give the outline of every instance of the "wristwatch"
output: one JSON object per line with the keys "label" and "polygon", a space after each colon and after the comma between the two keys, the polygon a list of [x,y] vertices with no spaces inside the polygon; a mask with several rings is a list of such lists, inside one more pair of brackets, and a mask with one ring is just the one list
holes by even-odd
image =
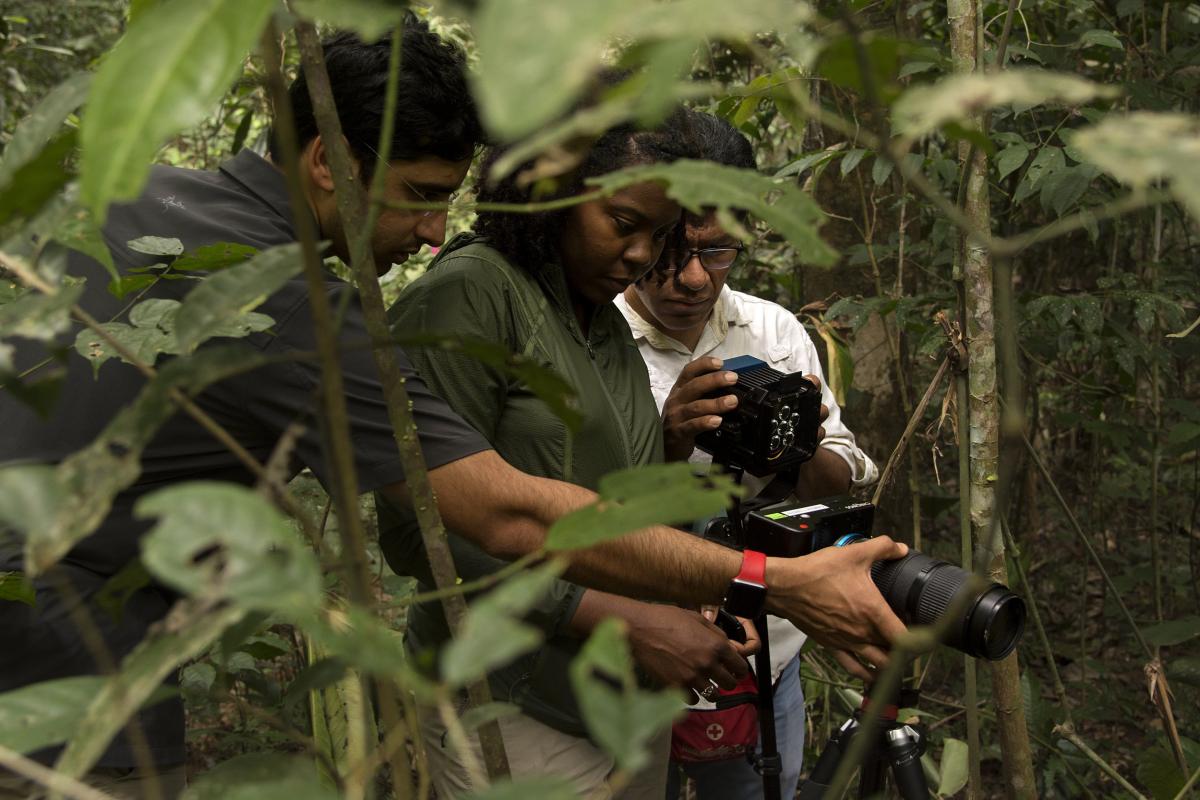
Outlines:
{"label": "wristwatch", "polygon": [[761,552],[745,549],[740,571],[736,577],[732,580],[726,595],[723,607],[733,615],[753,620],[761,616],[765,609],[767,590],[765,579],[766,555]]}

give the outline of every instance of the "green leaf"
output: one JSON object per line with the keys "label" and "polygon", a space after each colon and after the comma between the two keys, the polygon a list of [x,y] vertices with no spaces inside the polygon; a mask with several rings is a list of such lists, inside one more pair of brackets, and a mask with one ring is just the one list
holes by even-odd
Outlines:
{"label": "green leaf", "polygon": [[285,706],[304,701],[308,698],[309,693],[321,690],[338,683],[348,674],[348,667],[346,663],[336,658],[320,658],[303,669],[288,686],[283,697],[283,702]]}
{"label": "green leaf", "polygon": [[[842,35],[833,38],[826,43],[820,54],[815,67],[818,74],[841,86],[859,94],[864,93],[869,83],[879,100],[889,105],[899,91],[898,81],[901,55],[910,50],[910,45],[898,39],[873,33],[859,36]],[[860,67],[865,59],[869,74],[866,81]]]}
{"label": "green leaf", "polygon": [[1103,86],[1072,75],[1033,69],[1014,69],[996,73],[974,73],[953,75],[931,85],[916,86],[905,91],[896,102],[893,109],[893,120],[896,131],[910,138],[917,138],[931,132],[952,121],[962,121],[999,106],[1016,104],[1030,106],[1053,102],[1075,105],[1095,99],[1117,96],[1118,89]]}
{"label": "green leaf", "polygon": [[458,634],[443,650],[441,662],[441,674],[444,682],[453,687],[457,687],[484,676],[487,672],[510,663],[516,658],[538,647],[545,635],[538,629],[508,617],[494,613],[478,614],[471,613],[467,618]]}
{"label": "green leaf", "polygon": [[486,596],[473,602],[461,631],[442,651],[441,674],[448,685],[458,686],[479,678],[538,646],[543,638],[543,632],[517,620],[545,595],[564,568],[562,563],[554,562],[511,578]]}
{"label": "green leaf", "polygon": [[1177,645],[1200,636],[1200,616],[1194,615],[1157,624],[1144,629],[1143,635],[1147,642],[1155,646],[1168,646]]}
{"label": "green leaf", "polygon": [[107,56],[96,73],[81,128],[83,196],[96,218],[103,221],[109,202],[134,198],[140,193],[157,149],[167,137],[201,120],[222,96],[241,69],[246,53],[254,46],[267,19],[276,6],[275,0],[168,0],[135,17],[119,44]]}
{"label": "green leaf", "polygon": [[70,307],[77,302],[84,289],[82,282],[72,285],[63,285],[53,296],[30,290],[25,292],[16,300],[0,305],[0,338],[16,337],[44,341],[52,341],[71,327]]}
{"label": "green leaf", "polygon": [[204,246],[180,256],[170,264],[172,271],[179,272],[207,271],[211,272],[225,269],[249,260],[261,252],[252,246],[238,243],[222,242]]}
{"label": "green leaf", "polygon": [[640,0],[591,0],[585,3],[562,3],[549,6],[539,0],[484,0],[472,23],[478,45],[479,63],[474,73],[474,91],[488,129],[501,140],[512,141],[541,129],[567,111],[604,61],[606,49],[616,37],[629,44],[665,39],[691,41],[695,46],[707,39],[743,41],[755,33],[784,28],[809,15],[807,5],[786,0],[746,0],[735,5],[719,0],[677,0],[668,4],[645,3]]}
{"label": "green leaf", "polygon": [[463,800],[548,800],[575,800],[580,796],[574,785],[566,779],[550,776],[535,776],[515,779],[505,778],[484,789],[466,796]]}
{"label": "green leaf", "polygon": [[62,505],[66,501],[62,488],[56,479],[54,468],[46,465],[15,465],[0,467],[0,523],[16,531],[45,530],[53,525]]}
{"label": "green leaf", "polygon": [[866,149],[856,148],[846,152],[841,161],[840,169],[843,176],[847,175],[855,169],[867,153]]}
{"label": "green leaf", "polygon": [[1112,114],[1094,126],[1079,131],[1072,139],[1071,144],[1086,156],[1088,160],[1122,182],[1137,188],[1145,188],[1160,180],[1170,181],[1170,191],[1191,213],[1194,218],[1200,218],[1200,159],[1196,155],[1200,150],[1200,116],[1169,113],[1136,112],[1129,114]]}
{"label": "green leaf", "polygon": [[16,170],[10,186],[0,188],[0,226],[17,217],[29,218],[37,214],[73,177],[70,171],[64,167],[64,163],[74,151],[77,135],[74,130],[68,130],[53,140],[33,158]]}
{"label": "green leaf", "polygon": [[1065,167],[1048,176],[1042,183],[1040,196],[1044,207],[1051,208],[1060,217],[1081,198],[1097,173],[1094,167],[1084,165],[1073,167]]}
{"label": "green leaf", "polygon": [[156,255],[176,256],[183,253],[184,247],[180,239],[152,236],[143,236],[126,242],[126,246],[133,251],[145,254]]}
{"label": "green leaf", "polygon": [[1084,48],[1092,46],[1100,46],[1115,49],[1124,52],[1125,46],[1121,41],[1113,32],[1105,30],[1094,29],[1084,32],[1075,47]]}
{"label": "green leaf", "polygon": [[0,572],[0,601],[20,602],[32,607],[36,605],[36,589],[25,575],[19,572]]}
{"label": "green leaf", "polygon": [[222,763],[196,778],[182,794],[181,800],[338,800],[342,795],[321,780],[316,765],[310,756],[296,756],[273,752],[240,755]]}
{"label": "green leaf", "polygon": [[637,689],[623,623],[615,618],[608,618],[597,627],[569,668],[570,681],[589,732],[594,740],[615,759],[618,768],[632,772],[644,767],[650,760],[645,746],[675,719],[685,713],[681,695],[678,691],[650,692]]}
{"label": "green leaf", "polygon": [[1022,179],[1014,196],[1014,203],[1019,203],[1036,191],[1040,189],[1040,184],[1049,176],[1066,167],[1066,161],[1062,149],[1058,147],[1046,146],[1038,151]]}
{"label": "green leaf", "polygon": [[52,680],[22,687],[0,695],[0,745],[22,753],[29,753],[45,747],[62,743],[72,735],[83,716],[89,702],[98,692],[106,679],[99,676],[78,676]]}
{"label": "green leaf", "polygon": [[876,186],[883,184],[890,176],[894,168],[894,164],[890,159],[879,156],[876,156],[872,168],[872,178]]}
{"label": "green leaf", "polygon": [[[177,336],[177,319],[183,305],[178,301],[159,298],[151,298],[135,305],[129,312],[130,324],[115,322],[103,323],[100,327],[130,351],[133,358],[141,362],[153,365],[160,354],[176,355],[183,352]],[[206,337],[240,338],[254,332],[268,330],[275,322],[268,316],[253,311],[210,321],[212,326],[203,332]],[[97,374],[101,366],[109,359],[114,357],[131,364],[91,328],[84,328],[77,334],[74,345],[76,351],[90,362]]]}
{"label": "green leaf", "polygon": [[1153,798],[1175,799],[1187,781],[1187,776],[1182,771],[1168,748],[1160,743],[1152,746],[1141,753],[1137,760],[1136,775],[1138,781],[1151,791]]}
{"label": "green leaf", "polygon": [[[259,352],[237,347],[213,348],[188,359],[176,359],[166,365],[143,389],[136,400],[116,415],[96,440],[55,466],[48,483],[44,466],[21,466],[0,470],[0,489],[8,479],[24,492],[25,501],[10,507],[7,496],[0,500],[0,516],[26,535],[25,567],[31,575],[37,575],[62,557],[74,544],[95,530],[107,515],[116,494],[131,485],[140,474],[140,454],[163,423],[177,411],[169,396],[173,388],[193,396],[213,382],[264,363]],[[54,502],[47,518],[46,502]]]}
{"label": "green leaf", "polygon": [[452,333],[431,332],[394,336],[393,341],[402,347],[417,348],[436,348],[452,353],[462,353],[478,360],[487,365],[501,369],[521,382],[540,399],[573,431],[578,431],[583,421],[579,410],[576,390],[560,376],[524,354],[512,353],[503,345],[479,338]]}
{"label": "green leaf", "polygon": [[291,5],[298,14],[326,24],[334,28],[353,30],[365,41],[374,41],[400,24],[408,7],[408,3],[401,0],[293,0]]}
{"label": "green leaf", "polygon": [[1196,687],[1200,687],[1200,658],[1194,657],[1171,658],[1167,663],[1167,673],[1171,681],[1186,683]]}
{"label": "green leaf", "polygon": [[91,73],[76,73],[57,86],[30,111],[22,118],[4,149],[0,167],[0,190],[7,190],[14,182],[14,178],[21,169],[36,159],[50,141],[56,138],[67,117],[81,105],[86,97],[91,79]]}
{"label": "green leaf", "polygon": [[31,247],[34,242],[54,241],[88,256],[101,263],[115,281],[120,278],[102,234],[90,213],[78,203],[78,183],[71,183],[56,197],[44,206],[37,216],[27,223],[19,236],[4,243],[5,250],[32,258],[33,253]]}
{"label": "green leaf", "polygon": [[946,738],[943,743],[943,751],[940,766],[940,779],[937,793],[939,797],[949,797],[954,795],[966,785],[968,778],[968,748],[966,743],[960,740],[952,738]]}
{"label": "green leaf", "polygon": [[678,524],[718,513],[728,507],[730,498],[740,490],[728,476],[715,474],[700,478],[692,474],[692,468],[686,462],[639,467],[611,473],[602,478],[599,485],[599,499],[594,503],[560,518],[548,532],[545,545],[548,550],[566,550],[587,547],[616,538],[628,532],[654,524]]}
{"label": "green leaf", "polygon": [[88,704],[85,715],[75,728],[66,748],[54,766],[55,770],[79,778],[94,766],[110,742],[126,723],[159,689],[164,679],[182,664],[203,652],[225,629],[239,620],[244,612],[233,606],[183,600],[173,608],[165,620],[124,659],[117,673],[107,678]]}
{"label": "green leaf", "polygon": [[1024,144],[1013,144],[1001,151],[996,157],[995,162],[997,170],[997,180],[1002,180],[1010,174],[1021,167],[1027,159],[1029,154],[1029,146]]}
{"label": "green leaf", "polygon": [[669,164],[656,164],[628,168],[590,179],[586,182],[609,194],[627,186],[652,181],[664,184],[668,195],[690,211],[701,214],[705,208],[716,208],[727,229],[738,230],[733,211],[742,209],[755,215],[790,242],[808,263],[820,266],[832,266],[838,254],[818,236],[817,230],[825,216],[811,196],[792,182],[778,182],[752,171],[702,161],[685,159]]}
{"label": "green leaf", "polygon": [[188,665],[180,673],[179,683],[181,692],[186,696],[199,699],[207,696],[211,690],[216,678],[216,669],[212,664],[205,662],[199,662]]}
{"label": "green leaf", "polygon": [[322,598],[320,569],[314,555],[280,513],[256,492],[231,483],[198,481],[162,489],[139,499],[133,510],[137,518],[158,517],[157,525],[142,539],[142,560],[147,570],[161,582],[185,594],[196,595],[215,591],[244,610],[271,611],[292,615],[316,614]]}
{"label": "green leaf", "polygon": [[303,268],[301,245],[297,243],[272,248],[261,253],[250,260],[224,270],[202,282],[186,296],[175,318],[175,334],[180,352],[190,352],[203,341],[214,336],[228,336],[231,324],[237,329],[245,326],[244,316],[263,302]]}

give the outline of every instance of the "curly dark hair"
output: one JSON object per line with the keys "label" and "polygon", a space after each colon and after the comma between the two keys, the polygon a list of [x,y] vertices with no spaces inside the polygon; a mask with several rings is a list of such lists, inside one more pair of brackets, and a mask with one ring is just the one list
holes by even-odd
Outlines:
{"label": "curly dark hair", "polygon": [[[648,129],[625,124],[611,128],[594,141],[582,162],[571,172],[560,179],[551,194],[538,196],[538,201],[574,196],[583,191],[587,179],[627,167],[657,163],[668,163],[681,159],[698,157],[699,151],[690,128],[690,115],[682,109],[676,109],[658,126]],[[558,244],[563,222],[570,209],[530,213],[481,212],[473,228],[493,247],[521,268],[534,272],[559,268]],[[527,162],[501,180],[480,189],[478,202],[526,203],[534,199],[532,187],[520,187],[517,176],[531,165]],[[493,148],[486,156],[481,168],[481,175],[488,175],[492,166],[506,151],[502,148]],[[681,236],[668,237],[667,250],[681,245]]]}
{"label": "curly dark hair", "polygon": [[[409,11],[405,17],[397,101],[397,117],[388,158],[395,160],[415,160],[429,155],[457,162],[474,156],[486,138],[467,84],[465,55],[459,48],[435,35],[425,23]],[[339,32],[323,41],[323,52],[343,132],[357,161],[362,165],[363,178],[369,181],[376,160],[373,151],[377,147],[382,126],[391,48],[391,33],[369,44],[351,32]],[[299,144],[301,148],[319,134],[305,75],[302,70],[289,89]],[[272,158],[279,160],[278,144],[272,134],[269,147]]]}

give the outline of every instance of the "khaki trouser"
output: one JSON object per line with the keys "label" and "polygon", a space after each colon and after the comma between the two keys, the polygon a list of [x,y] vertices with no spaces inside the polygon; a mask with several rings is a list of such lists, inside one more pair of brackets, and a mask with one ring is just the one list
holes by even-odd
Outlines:
{"label": "khaki trouser", "polygon": [[[651,763],[634,776],[625,787],[614,793],[608,783],[614,772],[614,760],[586,739],[560,732],[522,713],[499,720],[512,777],[517,778],[539,775],[552,775],[566,778],[576,786],[579,796],[588,800],[663,800],[666,788],[670,740],[669,728],[651,743]],[[445,728],[434,710],[422,712],[421,726],[432,782],[442,800],[461,797],[480,788],[473,785],[461,758],[448,739]],[[472,733],[469,738],[477,759],[482,765],[482,758],[476,734]]]}
{"label": "khaki trouser", "polygon": [[[146,774],[136,769],[106,768],[97,768],[86,774],[82,782],[121,800],[143,800],[150,795],[148,790],[151,780]],[[23,777],[0,769],[0,800],[41,800],[48,795],[42,786]],[[176,800],[182,793],[185,787],[186,768],[183,764],[173,767],[166,768],[156,773],[159,789],[159,796],[164,800]]]}

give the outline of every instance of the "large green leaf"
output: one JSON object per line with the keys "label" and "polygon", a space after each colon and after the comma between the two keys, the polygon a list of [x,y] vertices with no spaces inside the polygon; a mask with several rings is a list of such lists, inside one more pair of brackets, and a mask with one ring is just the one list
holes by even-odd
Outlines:
{"label": "large green leaf", "polygon": [[1195,218],[1200,218],[1200,116],[1169,113],[1138,112],[1126,115],[1110,115],[1094,126],[1078,131],[1070,143],[1092,162],[1122,182],[1143,189],[1158,180],[1169,181],[1170,190]]}
{"label": "large green leaf", "polygon": [[[136,305],[129,311],[130,324],[116,322],[102,323],[100,327],[127,349],[137,361],[153,365],[161,353],[175,355],[183,352],[177,337],[177,319],[182,307],[179,301],[152,297]],[[275,323],[270,317],[255,311],[213,320],[203,333],[204,337],[244,337],[250,333],[269,329]],[[74,345],[76,352],[91,362],[97,374],[104,363],[114,357],[127,361],[93,329],[84,328],[77,334]]]}
{"label": "large green leaf", "polygon": [[267,19],[276,6],[276,0],[168,0],[135,17],[125,35],[105,59],[95,77],[81,127],[83,196],[96,218],[103,220],[110,201],[135,198],[142,188],[155,153],[167,137],[205,117],[237,75],[248,52],[254,46]]}
{"label": "large green leaf", "polygon": [[[47,481],[44,465],[26,465],[0,470],[0,484],[8,483],[25,489],[23,504],[11,505],[0,499],[0,515],[26,537],[26,569],[34,576],[56,562],[78,541],[94,531],[106,516],[117,493],[133,484],[140,474],[140,454],[159,428],[177,410],[168,395],[173,388],[192,396],[214,382],[262,364],[263,355],[242,347],[213,347],[189,359],[178,359],[168,363],[131,404],[122,410],[90,445],[68,457],[53,470],[51,481]],[[51,510],[45,504],[55,501]]]}
{"label": "large green leaf", "polygon": [[677,463],[633,468],[611,473],[600,480],[599,499],[594,503],[560,518],[547,533],[546,546],[548,550],[565,550],[588,547],[653,524],[678,524],[718,513],[728,507],[731,497],[740,490],[728,476],[712,475],[701,478],[694,475],[689,464]]}
{"label": "large green leaf", "polygon": [[538,646],[543,637],[541,632],[517,619],[545,595],[562,570],[562,563],[552,563],[513,577],[484,597],[473,602],[463,627],[442,653],[441,672],[444,680],[452,686],[459,686],[478,678]]}
{"label": "large green leaf", "polygon": [[163,583],[183,593],[193,595],[210,592],[218,585],[222,596],[246,610],[269,611],[302,616],[318,612],[322,598],[320,569],[315,556],[281,514],[253,490],[225,482],[192,482],[159,490],[139,500],[134,508],[135,517],[158,517],[157,525],[142,539],[142,560],[147,570]]}
{"label": "large green leaf", "polygon": [[68,130],[53,140],[33,158],[24,164],[13,174],[11,185],[6,187],[0,186],[0,225],[4,225],[15,217],[29,218],[34,216],[74,177],[64,164],[75,149],[77,135],[74,130]]}
{"label": "large green leaf", "polygon": [[215,336],[227,336],[230,324],[236,324],[245,314],[258,306],[303,268],[303,262],[300,244],[291,244],[272,248],[262,252],[250,260],[225,269],[202,282],[186,296],[175,318],[175,335],[181,352],[189,352],[206,339]]}
{"label": "large green leaf", "polygon": [[698,213],[709,207],[717,209],[728,229],[737,230],[732,214],[736,210],[747,211],[761,219],[791,243],[806,263],[822,266],[832,265],[838,254],[820,238],[817,230],[825,215],[809,194],[791,181],[779,182],[753,171],[696,160],[681,160],[673,163],[632,167],[591,179],[587,182],[609,194],[627,186],[652,181],[664,184],[668,195],[689,210]]}
{"label": "large green leaf", "polygon": [[570,667],[570,681],[586,724],[593,739],[608,753],[613,756],[620,770],[636,771],[650,762],[645,746],[671,722],[686,712],[682,697],[678,691],[651,692],[638,689],[633,672],[632,661],[624,633],[623,622],[610,617],[598,626]]}
{"label": "large green leaf", "polygon": [[22,753],[27,753],[66,741],[72,735],[84,714],[88,703],[99,691],[105,680],[99,676],[78,676],[53,680],[22,687],[0,695],[0,745]]}
{"label": "large green leaf", "polygon": [[1030,106],[1053,102],[1075,105],[1095,99],[1117,96],[1118,89],[1100,85],[1076,76],[1034,69],[1014,69],[996,73],[975,73],[954,75],[931,85],[918,85],[904,92],[897,100],[893,109],[893,122],[896,132],[913,139],[935,130],[948,122],[963,122],[975,115],[999,106],[1014,105]]}
{"label": "large green leaf", "polygon": [[960,740],[952,738],[946,738],[943,742],[943,750],[940,765],[940,778],[937,793],[938,797],[952,797],[966,785],[968,778],[968,748],[966,743]]}
{"label": "large green leaf", "polygon": [[67,117],[81,105],[86,97],[91,79],[91,73],[78,73],[57,86],[27,114],[13,132],[11,141],[5,146],[0,164],[0,189],[7,191],[14,177],[21,168],[35,160],[49,142],[55,138]]}
{"label": "large green leaf", "polygon": [[1168,646],[1177,645],[1194,638],[1200,636],[1200,616],[1194,615],[1157,624],[1143,630],[1143,635],[1147,642],[1156,646]]}
{"label": "large green leaf", "polygon": [[[486,124],[499,138],[511,141],[534,132],[564,114],[603,62],[607,47],[618,36],[625,43],[663,39],[688,40],[697,44],[707,39],[744,40],[754,34],[786,26],[807,16],[808,6],[788,0],[747,0],[733,5],[725,0],[677,0],[665,3],[647,3],[640,0],[592,0],[574,3],[546,3],[541,0],[485,0],[473,21],[479,50],[479,68],[474,72],[475,89]],[[668,104],[676,99],[669,93],[659,95],[659,102]]]}
{"label": "large green leaf", "polygon": [[13,301],[0,305],[0,338],[15,337],[45,341],[51,341],[70,328],[70,308],[78,299],[84,288],[82,283],[64,286],[52,296],[31,290],[26,292]]}
{"label": "large green leaf", "polygon": [[151,699],[168,675],[182,664],[204,651],[226,629],[242,618],[244,611],[232,605],[215,605],[207,601],[185,600],[175,606],[164,621],[124,659],[118,672],[107,678],[92,698],[65,749],[54,766],[56,770],[78,778],[92,768],[113,738],[136,712]]}
{"label": "large green leaf", "polygon": [[311,757],[291,755],[275,752],[265,752],[240,755],[222,763],[196,778],[183,793],[181,800],[338,800],[340,793],[320,780],[316,765]]}
{"label": "large green leaf", "polygon": [[24,224],[19,233],[3,243],[3,249],[8,253],[32,260],[35,250],[49,241],[54,241],[87,255],[103,265],[114,280],[120,279],[100,229],[91,214],[79,204],[77,183],[73,182],[43,207],[35,217]]}

